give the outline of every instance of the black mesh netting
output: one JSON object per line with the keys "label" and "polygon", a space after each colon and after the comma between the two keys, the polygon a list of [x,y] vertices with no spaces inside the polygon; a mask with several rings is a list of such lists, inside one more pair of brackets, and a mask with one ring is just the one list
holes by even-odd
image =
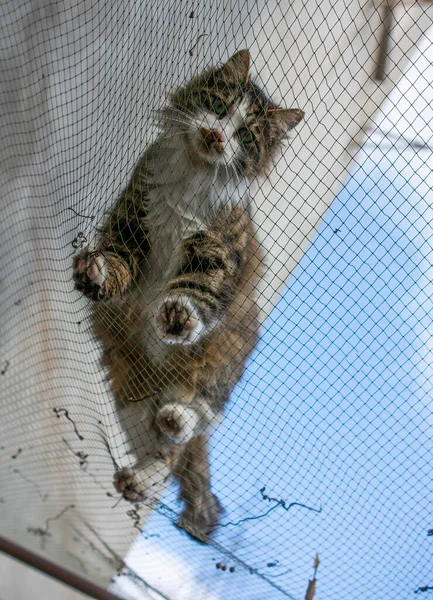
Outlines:
{"label": "black mesh netting", "polygon": [[[1,531],[6,538],[45,554],[105,587],[119,571],[111,589],[124,598],[168,598],[172,600],[243,600],[304,598],[317,552],[320,557],[315,600],[407,598],[432,594],[431,440],[432,274],[432,70],[431,3],[358,0],[269,2],[208,0],[202,3],[129,1],[97,2],[3,0],[1,7],[1,108],[0,187],[2,195],[1,239],[0,477]],[[211,441],[212,485],[225,510],[209,545],[199,545],[174,525],[182,508],[173,482],[156,504],[128,505],[111,485],[115,468],[129,457],[90,321],[90,303],[72,288],[72,247],[93,242],[105,215],[128,180],[136,160],[157,134],[153,110],[164,105],[169,92],[209,65],[221,63],[240,48],[249,48],[258,80],[280,105],[301,107],[307,114],[271,175],[254,196],[254,218],[260,230],[268,268],[259,299],[263,315],[261,339]]]}

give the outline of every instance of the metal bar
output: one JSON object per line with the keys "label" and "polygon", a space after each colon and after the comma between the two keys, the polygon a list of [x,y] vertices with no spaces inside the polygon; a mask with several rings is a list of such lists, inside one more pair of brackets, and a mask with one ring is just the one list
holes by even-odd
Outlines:
{"label": "metal bar", "polygon": [[390,33],[393,22],[393,7],[388,3],[382,7],[382,16],[383,32],[380,44],[379,55],[376,69],[374,75],[374,79],[379,82],[383,81],[386,75],[386,67],[389,49]]}
{"label": "metal bar", "polygon": [[33,568],[38,570],[72,588],[97,600],[119,600],[118,596],[116,596],[81,576],[23,547],[0,536],[0,551],[20,561]]}

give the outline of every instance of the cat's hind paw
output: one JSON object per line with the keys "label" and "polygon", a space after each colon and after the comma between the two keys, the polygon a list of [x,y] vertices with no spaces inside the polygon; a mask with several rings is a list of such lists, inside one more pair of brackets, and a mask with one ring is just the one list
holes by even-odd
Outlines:
{"label": "cat's hind paw", "polygon": [[192,537],[198,541],[204,543],[209,543],[211,535],[218,525],[220,515],[223,511],[220,503],[217,498],[210,490],[205,490],[196,501],[194,504],[187,503],[179,521],[178,520],[177,526],[182,529]]}
{"label": "cat's hind paw", "polygon": [[166,482],[170,474],[169,466],[163,457],[158,455],[152,455],[145,463],[133,468],[127,467],[120,470],[115,473],[113,483],[116,491],[122,494],[125,499],[133,503],[157,500],[163,492],[165,488]]}
{"label": "cat's hind paw", "polygon": [[156,321],[157,329],[162,340],[168,344],[192,344],[198,340],[205,327],[199,316],[196,308],[189,298],[185,296],[178,296],[166,298],[156,316]]}
{"label": "cat's hind paw", "polygon": [[156,425],[158,429],[167,439],[176,444],[187,443],[194,435],[195,430],[199,422],[199,416],[194,408],[188,406],[184,406],[180,404],[168,404],[160,408],[156,416]]}
{"label": "cat's hind paw", "polygon": [[125,499],[134,502],[141,502],[147,499],[146,489],[142,484],[141,480],[137,476],[133,469],[125,468],[114,474],[114,479],[113,483],[116,491],[122,494]]}
{"label": "cat's hind paw", "polygon": [[73,258],[73,277],[75,284],[75,289],[82,292],[86,296],[94,300],[100,300],[104,298],[105,294],[104,289],[104,285],[107,278],[107,269],[104,257],[96,250],[90,247],[82,248],[80,253]]}

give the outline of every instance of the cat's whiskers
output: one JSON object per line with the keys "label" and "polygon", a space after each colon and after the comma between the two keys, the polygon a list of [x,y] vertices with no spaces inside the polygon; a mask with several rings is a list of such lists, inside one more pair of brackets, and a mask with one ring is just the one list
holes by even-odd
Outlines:
{"label": "cat's whiskers", "polygon": [[191,125],[190,123],[186,121],[182,121],[173,117],[167,117],[166,119],[166,123],[165,127],[163,126],[164,129],[167,129],[167,124],[172,124],[181,125],[188,129],[189,129]]}
{"label": "cat's whiskers", "polygon": [[170,105],[169,110],[172,110],[178,113],[179,114],[188,116],[192,118],[192,120],[196,116],[193,111],[187,108],[188,107],[183,107],[183,109],[178,109],[177,107],[171,106]]}
{"label": "cat's whiskers", "polygon": [[234,194],[239,187],[240,183],[240,178],[237,177],[232,163],[230,164],[226,164],[225,166],[226,180],[226,184],[231,187],[231,193]]}
{"label": "cat's whiskers", "polygon": [[160,139],[163,140],[171,140],[178,137],[184,136],[186,132],[184,131],[166,131],[161,135]]}
{"label": "cat's whiskers", "polygon": [[234,168],[231,171],[231,173],[236,185],[239,185],[241,181],[241,175],[240,175],[242,168],[239,158],[235,155],[233,158],[233,164]]}
{"label": "cat's whiskers", "polygon": [[228,184],[231,180],[231,174],[228,166],[227,163],[224,163],[223,165],[225,170],[227,182]]}
{"label": "cat's whiskers", "polygon": [[162,147],[162,142],[164,143],[164,147],[171,147],[175,149],[179,149],[179,141],[178,143],[179,138],[183,138],[188,132],[184,129],[180,129],[176,130],[171,129],[167,130],[167,129],[160,134],[158,143],[159,147]]}
{"label": "cat's whiskers", "polygon": [[154,112],[161,116],[162,120],[171,114],[176,114],[185,117],[190,118],[194,118],[195,116],[193,112],[186,108],[182,110],[174,106],[170,105],[164,108],[154,109]]}
{"label": "cat's whiskers", "polygon": [[240,160],[238,156],[236,154],[233,158],[234,167],[233,169],[233,173],[234,177],[236,177],[238,182],[240,182],[241,178],[240,172],[242,171],[242,165]]}
{"label": "cat's whiskers", "polygon": [[183,131],[190,129],[191,125],[191,119],[188,119],[188,116],[184,114],[180,111],[175,110],[175,115],[163,110],[154,111],[160,114],[158,121],[158,127],[164,132],[174,124],[183,126]]}
{"label": "cat's whiskers", "polygon": [[174,113],[174,115],[183,118],[183,120],[188,119],[192,121],[196,116],[193,112],[188,109],[181,110],[175,107],[170,106],[169,109],[164,112],[164,116],[170,118],[171,114],[169,113]]}

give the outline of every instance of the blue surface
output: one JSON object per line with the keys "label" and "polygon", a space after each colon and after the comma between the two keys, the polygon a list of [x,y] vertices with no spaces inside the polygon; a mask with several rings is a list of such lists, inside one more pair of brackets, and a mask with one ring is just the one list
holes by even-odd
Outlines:
{"label": "blue surface", "polygon": [[[323,509],[319,515],[299,506],[286,511],[280,506],[265,517],[219,528],[215,541],[296,599],[303,599],[316,552],[321,556],[315,600],[411,599],[419,585],[432,585],[432,539],[426,536],[432,526],[432,501],[431,337],[433,312],[431,274],[432,231],[430,206],[433,177],[424,160],[432,154],[421,152],[409,166],[393,149],[384,154],[377,149],[370,159],[361,154],[349,180],[336,199],[282,297],[265,324],[262,338],[242,380],[235,390],[224,421],[213,437],[212,458],[214,489],[224,504],[223,524],[265,513],[273,504],[262,499],[260,489],[264,486],[270,496]],[[155,514],[149,521],[143,534],[161,533],[154,543],[186,560],[200,583],[219,598],[238,600],[279,599],[285,596],[254,574],[239,567],[234,574],[215,569],[216,561],[237,564],[216,549],[202,547],[174,528],[163,514]],[[178,512],[174,485],[164,501]]]}

